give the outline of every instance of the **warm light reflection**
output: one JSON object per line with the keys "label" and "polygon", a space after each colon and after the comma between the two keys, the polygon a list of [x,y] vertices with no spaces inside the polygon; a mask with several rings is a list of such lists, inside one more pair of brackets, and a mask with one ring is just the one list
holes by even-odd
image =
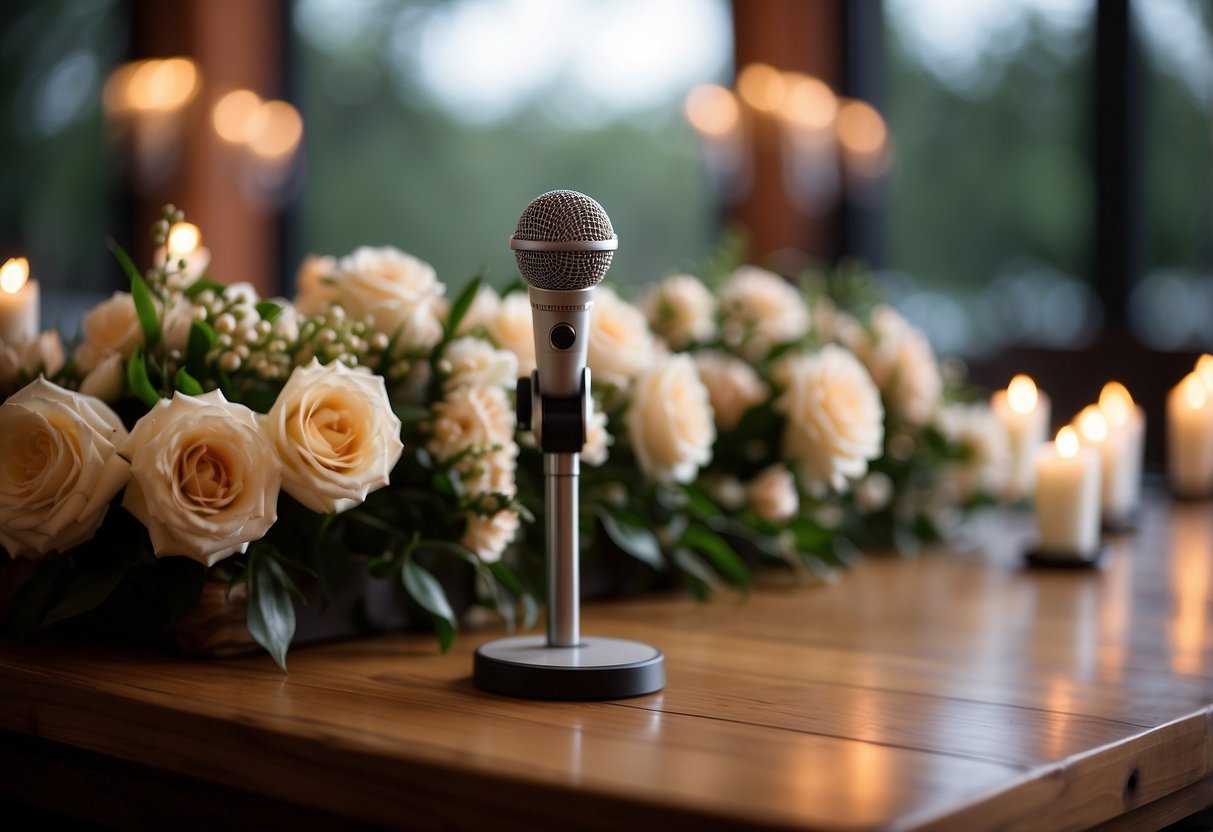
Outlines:
{"label": "warm light reflection", "polygon": [[1185,404],[1192,410],[1200,410],[1204,408],[1208,398],[1209,391],[1196,373],[1194,372],[1189,374],[1180,382],[1181,388],[1181,396]]}
{"label": "warm light reflection", "polygon": [[1079,414],[1076,420],[1077,428],[1083,439],[1089,442],[1099,443],[1105,441],[1108,435],[1108,422],[1101,410],[1096,405],[1088,405]]}
{"label": "warm light reflection", "polygon": [[1037,406],[1039,395],[1037,387],[1033,380],[1028,375],[1019,374],[1013,377],[1008,387],[1007,396],[1008,405],[1012,411],[1025,415],[1032,412]]}
{"label": "warm light reflection", "polygon": [[785,81],[782,74],[775,68],[766,64],[757,63],[749,65],[742,70],[737,79],[737,90],[742,99],[753,108],[763,111],[771,112],[779,108],[784,98]]}
{"label": "warm light reflection", "polygon": [[785,76],[786,86],[784,98],[780,106],[780,112],[787,121],[797,127],[811,131],[825,131],[833,125],[838,112],[838,103],[837,98],[829,86],[819,79],[799,73],[790,73]]}
{"label": "warm light reflection", "polygon": [[873,156],[883,151],[887,140],[887,130],[883,118],[871,105],[859,100],[848,100],[840,108],[837,118],[838,139],[844,149],[853,154],[861,156]]}
{"label": "warm light reflection", "polygon": [[281,160],[294,152],[302,139],[303,125],[301,116],[292,105],[284,101],[267,101],[260,106],[249,126],[248,146],[253,153],[266,160]]}
{"label": "warm light reflection", "polygon": [[27,258],[18,257],[8,259],[0,269],[0,290],[8,294],[15,294],[23,288],[29,279],[29,264]]}
{"label": "warm light reflection", "polygon": [[183,256],[194,252],[198,247],[201,241],[200,229],[192,223],[183,222],[173,225],[169,232],[167,240],[167,249],[173,256]]}
{"label": "warm light reflection", "polygon": [[250,90],[239,89],[227,93],[219,99],[213,107],[211,116],[213,127],[221,139],[230,143],[242,143],[247,140],[249,127],[262,103],[260,96]]}
{"label": "warm light reflection", "polygon": [[1174,595],[1175,611],[1168,628],[1172,650],[1171,662],[1174,672],[1195,675],[1203,675],[1202,661],[1206,631],[1210,572],[1210,554],[1213,543],[1208,518],[1202,509],[1177,509],[1172,516],[1171,584]]}
{"label": "warm light reflection", "polygon": [[1056,437],[1056,448],[1059,455],[1064,458],[1072,458],[1077,455],[1079,448],[1079,438],[1073,427],[1069,426],[1065,426],[1060,429]]}
{"label": "warm light reflection", "polygon": [[1207,354],[1202,354],[1198,359],[1195,365],[1195,372],[1207,389],[1213,392],[1213,355]]}
{"label": "warm light reflection", "polygon": [[721,86],[713,84],[703,84],[695,87],[689,92],[685,104],[685,114],[692,127],[702,134],[713,136],[725,136],[736,128],[740,118],[740,110],[735,97],[731,91]]}
{"label": "warm light reflection", "polygon": [[104,96],[105,108],[113,114],[131,111],[156,112],[168,113],[180,109],[193,99],[200,87],[200,76],[196,64],[188,58],[176,57],[164,59],[150,59],[126,64],[115,70],[107,81]]}
{"label": "warm light reflection", "polygon": [[1131,395],[1125,386],[1118,382],[1109,382],[1102,388],[1098,401],[1098,407],[1111,426],[1118,427],[1125,425],[1128,421],[1135,405]]}

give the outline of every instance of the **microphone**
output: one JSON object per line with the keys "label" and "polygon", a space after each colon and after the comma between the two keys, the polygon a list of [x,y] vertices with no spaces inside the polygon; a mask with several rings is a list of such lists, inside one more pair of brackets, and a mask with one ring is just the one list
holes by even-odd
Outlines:
{"label": "microphone", "polygon": [[601,282],[611,264],[618,242],[608,215],[599,203],[587,195],[571,190],[555,190],[535,198],[522,212],[510,241],[520,273],[528,285],[532,307],[538,384],[537,394],[545,399],[580,397],[588,346],[589,312],[592,306],[592,288]]}

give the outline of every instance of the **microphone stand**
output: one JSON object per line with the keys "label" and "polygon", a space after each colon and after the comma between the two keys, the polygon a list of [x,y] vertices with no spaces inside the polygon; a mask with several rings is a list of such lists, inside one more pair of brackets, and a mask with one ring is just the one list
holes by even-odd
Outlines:
{"label": "microphone stand", "polygon": [[517,402],[519,427],[533,429],[543,452],[546,515],[547,637],[527,636],[504,638],[484,644],[475,652],[473,680],[478,687],[491,692],[518,697],[565,700],[612,699],[653,693],[665,686],[664,657],[657,648],[640,642],[608,638],[581,638],[579,612],[579,468],[590,402],[589,369],[584,369],[579,397],[545,397],[540,393],[538,372],[519,380]]}

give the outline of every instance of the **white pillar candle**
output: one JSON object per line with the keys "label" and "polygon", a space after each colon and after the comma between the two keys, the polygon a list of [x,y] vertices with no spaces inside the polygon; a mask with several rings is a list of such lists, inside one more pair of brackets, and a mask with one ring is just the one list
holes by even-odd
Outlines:
{"label": "white pillar candle", "polygon": [[1060,430],[1054,443],[1039,449],[1036,461],[1036,482],[1035,509],[1039,535],[1039,551],[1054,556],[1073,556],[1077,558],[1093,555],[1099,547],[1100,507],[1100,461],[1097,451],[1082,446],[1074,429],[1068,426]]}
{"label": "white pillar candle", "polygon": [[29,279],[29,265],[26,258],[11,258],[0,269],[0,340],[6,343],[27,342],[36,338],[40,328],[39,289],[37,281]]}
{"label": "white pillar candle", "polygon": [[1031,495],[1034,485],[1037,450],[1047,441],[1050,413],[1050,402],[1047,396],[1039,390],[1031,378],[1025,375],[1016,375],[1011,381],[1007,389],[998,391],[992,396],[991,407],[1006,431],[1010,445],[1012,470],[1008,482],[1007,497],[1013,500]]}
{"label": "white pillar candle", "polygon": [[1140,505],[1142,473],[1144,466],[1146,420],[1144,410],[1134,402],[1127,388],[1118,382],[1109,382],[1102,388],[1097,407],[1107,422],[1108,438],[1103,459],[1103,478],[1102,510],[1105,523],[1114,525],[1131,523]]}
{"label": "white pillar candle", "polygon": [[1210,391],[1194,371],[1188,374],[1168,395],[1167,408],[1168,479],[1172,490],[1178,496],[1196,498],[1208,497],[1213,490],[1213,405],[1210,401]]}

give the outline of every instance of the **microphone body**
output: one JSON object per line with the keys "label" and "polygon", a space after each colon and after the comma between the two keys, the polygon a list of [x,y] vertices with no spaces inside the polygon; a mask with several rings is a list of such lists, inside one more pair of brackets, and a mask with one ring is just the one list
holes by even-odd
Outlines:
{"label": "microphone body", "polygon": [[539,381],[539,394],[543,397],[571,398],[582,396],[582,374],[587,365],[589,321],[593,300],[593,289],[551,290],[532,286],[528,289],[532,308],[537,373]]}

